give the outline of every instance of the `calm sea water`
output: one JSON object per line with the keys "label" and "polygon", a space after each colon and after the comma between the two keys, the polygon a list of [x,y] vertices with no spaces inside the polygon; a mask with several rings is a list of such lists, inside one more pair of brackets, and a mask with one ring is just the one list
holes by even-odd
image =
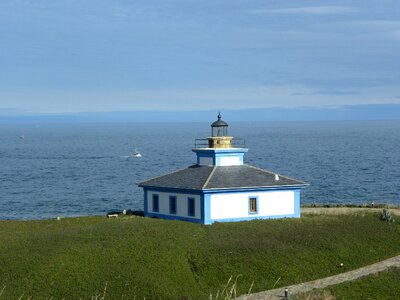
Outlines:
{"label": "calm sea water", "polygon": [[[114,209],[143,209],[143,195],[136,182],[187,166],[195,163],[195,154],[191,152],[195,138],[208,137],[210,124],[131,124],[42,124],[0,125],[0,219],[36,219],[83,215],[101,214]],[[232,123],[229,132],[236,137],[244,138],[249,151],[244,162],[306,181],[311,185],[302,191],[302,203],[392,203],[400,206],[400,121],[368,122],[304,122],[270,123]],[[142,153],[141,159],[126,156],[136,148]]]}

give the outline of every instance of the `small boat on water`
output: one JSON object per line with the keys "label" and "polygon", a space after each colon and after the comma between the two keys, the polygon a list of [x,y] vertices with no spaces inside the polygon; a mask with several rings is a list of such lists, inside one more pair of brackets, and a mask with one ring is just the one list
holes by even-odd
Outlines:
{"label": "small boat on water", "polygon": [[142,157],[142,156],[137,150],[136,148],[135,151],[129,154],[131,155],[128,156],[133,157]]}

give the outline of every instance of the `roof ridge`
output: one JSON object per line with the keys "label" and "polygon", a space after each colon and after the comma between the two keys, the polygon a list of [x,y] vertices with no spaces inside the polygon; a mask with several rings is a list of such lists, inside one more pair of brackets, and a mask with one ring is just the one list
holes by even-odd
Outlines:
{"label": "roof ridge", "polygon": [[286,176],[279,173],[274,172],[270,171],[254,166],[246,164],[245,165],[247,166],[260,171],[270,174],[274,175],[277,174],[281,177],[291,180],[293,180],[304,184],[308,184],[303,181]]}
{"label": "roof ridge", "polygon": [[201,189],[205,189],[212,177],[215,172],[215,171],[217,167],[218,166],[213,166],[213,168],[204,184]]}
{"label": "roof ridge", "polygon": [[195,166],[199,166],[197,165],[190,165],[192,166],[181,168],[182,169],[178,169],[169,173],[167,173],[153,177],[142,181],[138,183],[135,183],[139,186],[143,183],[144,183],[148,181],[156,179],[164,176],[173,174],[184,170]]}

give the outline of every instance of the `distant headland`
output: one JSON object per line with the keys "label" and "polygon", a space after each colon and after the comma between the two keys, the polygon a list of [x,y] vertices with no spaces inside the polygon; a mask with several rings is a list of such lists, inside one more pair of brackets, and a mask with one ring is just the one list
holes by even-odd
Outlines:
{"label": "distant headland", "polygon": [[[282,107],[235,109],[223,109],[225,116],[234,122],[240,122],[255,121],[259,122],[268,121],[340,121],[363,120],[400,120],[400,104],[366,104],[364,105],[315,106]],[[135,111],[80,112],[35,112],[23,110],[0,108],[0,123],[92,123],[103,122],[107,123],[128,122],[136,122],[144,123],[149,121],[161,123],[162,122],[201,122],[211,114],[214,114],[217,109],[212,110],[210,109],[198,111],[173,111],[157,110]]]}

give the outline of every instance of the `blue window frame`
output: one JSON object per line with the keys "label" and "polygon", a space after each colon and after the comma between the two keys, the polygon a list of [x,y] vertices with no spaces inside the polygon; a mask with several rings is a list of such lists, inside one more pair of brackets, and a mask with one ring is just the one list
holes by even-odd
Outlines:
{"label": "blue window frame", "polygon": [[153,212],[159,212],[159,195],[157,194],[153,194],[152,197],[152,204]]}
{"label": "blue window frame", "polygon": [[189,197],[188,200],[188,216],[195,216],[195,198]]}
{"label": "blue window frame", "polygon": [[248,210],[249,214],[258,214],[258,197],[256,196],[251,196],[248,198],[249,200]]}
{"label": "blue window frame", "polygon": [[172,214],[176,214],[177,212],[177,197],[175,196],[170,196],[169,199],[169,213]]}

